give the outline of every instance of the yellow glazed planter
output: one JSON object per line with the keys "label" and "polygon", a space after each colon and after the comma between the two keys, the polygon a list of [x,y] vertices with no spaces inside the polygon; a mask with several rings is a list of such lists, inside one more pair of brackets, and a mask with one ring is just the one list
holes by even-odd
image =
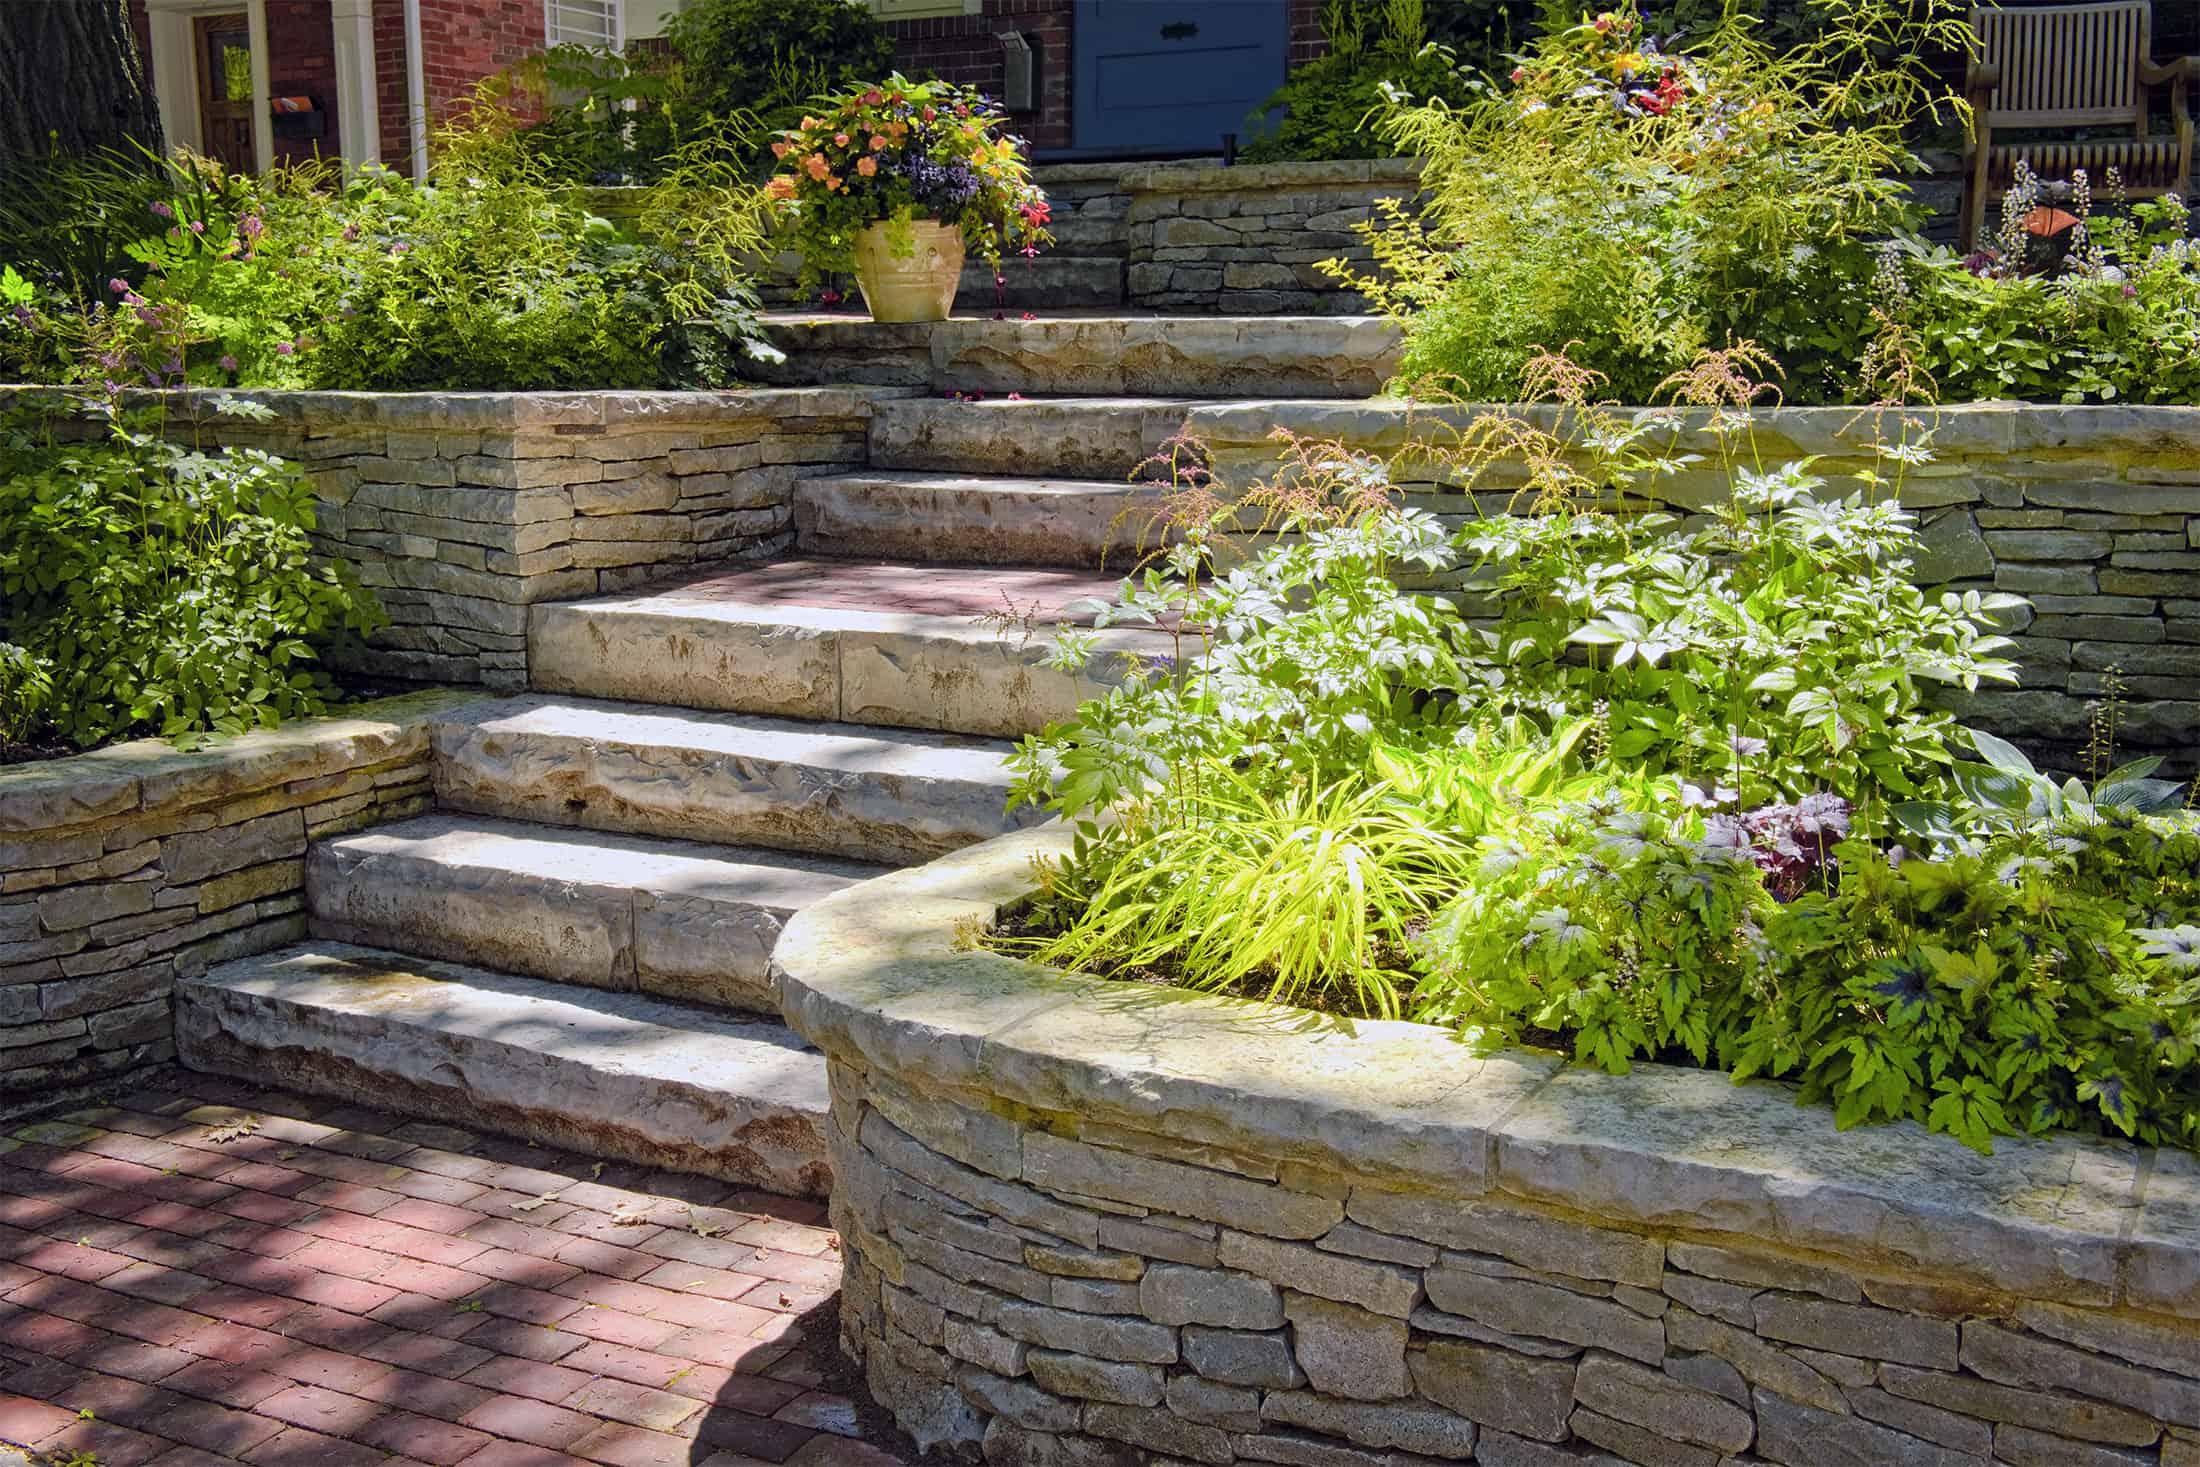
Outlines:
{"label": "yellow glazed planter", "polygon": [[897,252],[892,236],[896,227],[882,221],[868,226],[855,241],[855,272],[865,300],[875,322],[922,322],[946,320],[951,311],[964,260],[964,242],[960,229],[924,219],[905,226],[914,232],[914,249],[906,254]]}

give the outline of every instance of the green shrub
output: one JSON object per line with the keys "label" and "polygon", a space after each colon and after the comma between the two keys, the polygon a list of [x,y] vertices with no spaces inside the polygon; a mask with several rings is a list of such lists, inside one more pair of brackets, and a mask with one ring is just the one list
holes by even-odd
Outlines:
{"label": "green shrub", "polygon": [[1396,98],[1460,100],[1467,91],[1451,54],[1431,45],[1423,0],[1325,0],[1321,20],[1326,49],[1323,55],[1294,69],[1281,88],[1247,120],[1253,139],[1239,155],[1247,162],[1370,158],[1394,155],[1398,149],[1368,126],[1369,118]]}
{"label": "green shrub", "polygon": [[756,128],[758,178],[770,167],[760,148],[772,134],[797,126],[811,99],[890,72],[893,46],[867,7],[855,0],[810,0],[790,5],[781,0],[690,0],[673,19],[665,35],[681,61],[687,105],[710,118],[751,118]]}
{"label": "green shrub", "polygon": [[1473,401],[1510,400],[1538,352],[1562,349],[1606,378],[1623,401],[1647,401],[1656,384],[1706,349],[1751,337],[1787,363],[1800,396],[1823,393],[1828,370],[1852,370],[1869,327],[1870,238],[1898,229],[1909,217],[1898,176],[1909,168],[1904,130],[1942,102],[1939,84],[1917,54],[1962,29],[1951,0],[1856,0],[1822,33],[1778,54],[1737,7],[1683,52],[1663,52],[1632,6],[1548,30],[1522,59],[1508,87],[1485,87],[1456,108],[1437,101],[1388,109],[1376,127],[1387,143],[1425,158],[1426,219],[1395,215],[1369,229],[1377,269],[1363,276],[1340,264],[1333,269],[1406,326],[1402,379],[1437,383]]}
{"label": "green shrub", "polygon": [[737,373],[742,356],[768,355],[746,266],[764,241],[761,193],[723,159],[730,145],[715,135],[681,148],[647,199],[644,236],[629,240],[549,183],[496,98],[486,91],[472,112],[443,130],[429,182],[421,186],[377,168],[345,178],[318,164],[249,179],[194,165],[179,169],[197,182],[156,204],[155,229],[130,247],[143,279],[116,278],[91,304],[49,299],[0,331],[0,349],[49,374],[72,362],[94,380],[126,385],[206,384],[357,390],[501,390],[719,385]]}
{"label": "green shrub", "polygon": [[313,497],[301,475],[280,460],[251,448],[205,452],[172,444],[150,425],[118,422],[101,442],[54,442],[47,419],[25,413],[0,426],[0,647],[0,732],[21,740],[53,736],[85,747],[135,733],[237,732],[320,710],[335,688],[315,661],[314,644],[343,633],[369,631],[379,620],[372,601],[339,570],[312,558]]}

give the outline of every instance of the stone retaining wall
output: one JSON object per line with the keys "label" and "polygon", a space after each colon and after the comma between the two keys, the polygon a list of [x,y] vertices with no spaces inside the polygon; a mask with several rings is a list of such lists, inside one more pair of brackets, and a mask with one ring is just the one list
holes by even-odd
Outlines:
{"label": "stone retaining wall", "polygon": [[309,840],[425,811],[431,803],[426,716],[459,695],[423,693],[366,704],[341,716],[309,720],[184,751],[154,740],[127,743],[68,758],[0,769],[0,1114],[42,1105],[103,1077],[172,1057],[172,991],[175,980],[234,957],[266,951],[304,937],[304,855]]}
{"label": "stone retaining wall", "polygon": [[1216,164],[1163,164],[1125,170],[1119,186],[1129,195],[1127,290],[1130,304],[1137,309],[1238,314],[1361,313],[1368,303],[1317,268],[1321,260],[1341,257],[1365,268],[1372,256],[1354,227],[1375,216],[1377,200],[1417,195],[1418,160],[1385,159],[1224,167]]}
{"label": "stone retaining wall", "polygon": [[[2123,684],[2122,747],[2166,755],[2186,770],[2200,757],[2200,408],[1980,404],[1933,409],[1912,430],[1857,408],[1763,408],[1750,414],[1754,455],[1769,465],[1814,454],[1835,492],[1856,492],[1845,472],[1870,466],[1900,481],[1900,500],[1919,517],[1922,546],[1917,578],[1926,585],[2000,590],[2026,596],[2033,604],[2012,621],[2022,685],[1984,691],[1951,702],[1969,722],[2065,756],[2088,740],[2088,706],[2100,698],[2112,670]],[[1275,427],[1391,456],[1413,439],[1444,443],[1482,409],[1412,409],[1393,403],[1269,403],[1195,408],[1186,429],[1208,445],[1218,477],[1238,486],[1272,470]],[[1518,477],[1493,476],[1473,505],[1442,487],[1443,471],[1407,464],[1399,471],[1412,503],[1454,520],[1509,509]],[[1707,464],[1659,481],[1663,506],[1687,516],[1726,492],[1727,476]],[[1916,441],[1927,431],[1933,462],[1906,468],[1874,455],[1874,442]],[[1716,459],[1718,441],[1691,427],[1673,447]]]}
{"label": "stone retaining wall", "polygon": [[792,481],[817,467],[863,462],[870,395],[859,388],[730,392],[368,393],[237,391],[274,412],[266,422],[214,415],[211,392],[164,394],[176,436],[194,441],[264,448],[303,467],[320,501],[317,544],[354,567],[391,619],[367,646],[337,649],[331,660],[374,675],[513,688],[526,686],[526,616],[530,604],[628,588],[698,563],[769,557],[792,546]]}
{"label": "stone retaining wall", "polygon": [[826,899],[791,922],[773,962],[789,1022],[829,1055],[836,1223],[844,1244],[843,1336],[877,1398],[913,1436],[1004,1467],[1409,1466],[1469,1460],[1497,1467],[1986,1467],[2196,1467],[2200,1462],[2200,1166],[2191,1154],[2080,1140],[2003,1141],[1989,1158],[1908,1125],[1836,1133],[1827,1108],[1797,1109],[1787,1089],[1651,1065],[1617,1078],[1523,1051],[1478,1057],[1445,1031],[1401,1023],[1355,1023],[1135,985],[1090,983],[969,947],[966,934],[1030,891],[1032,858],[1067,846],[1058,829],[1007,837]]}

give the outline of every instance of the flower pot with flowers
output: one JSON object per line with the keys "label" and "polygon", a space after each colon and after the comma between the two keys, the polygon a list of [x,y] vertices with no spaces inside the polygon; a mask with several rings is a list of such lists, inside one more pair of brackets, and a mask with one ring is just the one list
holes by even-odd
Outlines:
{"label": "flower pot with flowers", "polygon": [[1003,132],[1004,114],[981,94],[943,81],[913,82],[899,75],[821,99],[821,111],[773,142],[780,168],[766,190],[802,256],[801,284],[812,288],[829,271],[853,271],[875,321],[945,320],[951,308],[966,249],[998,269],[1004,253],[1013,249],[1030,256],[1050,242],[1048,201],[1030,178],[1021,140]]}

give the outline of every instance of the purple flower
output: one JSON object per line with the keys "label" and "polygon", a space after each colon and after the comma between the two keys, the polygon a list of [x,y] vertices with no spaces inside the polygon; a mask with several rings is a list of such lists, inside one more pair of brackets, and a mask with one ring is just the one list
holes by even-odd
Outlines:
{"label": "purple flower", "polygon": [[199,220],[194,220],[190,222],[189,227],[192,233],[198,235],[203,235],[205,232],[205,225],[203,221]]}
{"label": "purple flower", "polygon": [[238,369],[238,363],[236,358],[229,354],[225,354],[219,359],[218,366],[224,373],[235,374]]}
{"label": "purple flower", "polygon": [[278,355],[289,356],[293,354],[296,346],[290,342],[278,342],[274,349]]}
{"label": "purple flower", "polygon": [[119,294],[124,294],[128,292],[129,288],[126,282],[121,277],[114,277],[108,282],[110,291]]}
{"label": "purple flower", "polygon": [[172,206],[164,201],[156,201],[150,205],[151,212],[157,217],[173,220],[175,216]]}

